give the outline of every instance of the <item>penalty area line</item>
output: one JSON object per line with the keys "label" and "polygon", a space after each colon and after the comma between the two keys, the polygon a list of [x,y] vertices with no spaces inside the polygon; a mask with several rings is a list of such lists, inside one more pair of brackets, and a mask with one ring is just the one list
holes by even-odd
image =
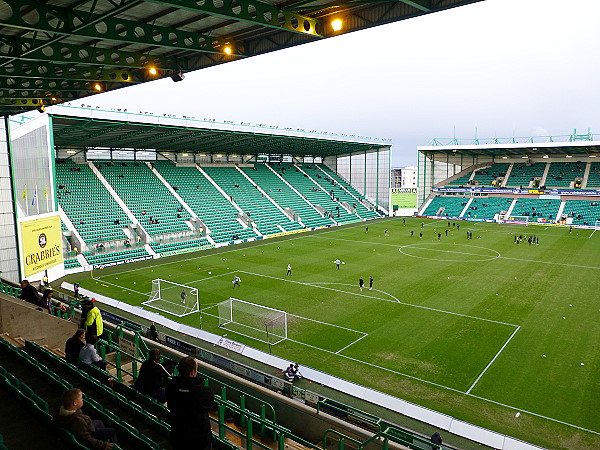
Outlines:
{"label": "penalty area line", "polygon": [[334,353],[337,355],[341,354],[339,353],[341,352],[359,341],[368,336],[369,335],[365,333],[364,335],[352,342],[336,352]]}
{"label": "penalty area line", "polygon": [[466,392],[466,394],[470,394],[471,391],[476,385],[483,376],[488,369],[494,362],[505,348],[519,330],[522,327],[518,326],[500,349],[483,370],[469,388]]}

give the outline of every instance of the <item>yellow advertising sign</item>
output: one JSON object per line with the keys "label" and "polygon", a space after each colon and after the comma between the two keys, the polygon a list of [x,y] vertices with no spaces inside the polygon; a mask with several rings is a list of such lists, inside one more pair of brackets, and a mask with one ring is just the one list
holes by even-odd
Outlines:
{"label": "yellow advertising sign", "polygon": [[20,223],[22,253],[23,257],[23,264],[25,277],[27,277],[63,263],[62,239],[60,217],[57,215],[52,217],[40,218],[28,221],[24,221]]}

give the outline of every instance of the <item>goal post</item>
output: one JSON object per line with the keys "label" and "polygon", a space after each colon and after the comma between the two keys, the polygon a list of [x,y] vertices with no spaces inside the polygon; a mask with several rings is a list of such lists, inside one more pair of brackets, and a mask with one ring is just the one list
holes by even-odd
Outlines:
{"label": "goal post", "polygon": [[529,216],[524,216],[510,215],[509,217],[505,219],[505,223],[511,223],[525,225],[527,226],[529,222]]}
{"label": "goal post", "polygon": [[287,314],[285,311],[272,308],[249,302],[231,297],[217,305],[218,311],[219,327],[223,328],[236,333],[268,344],[275,345],[287,339],[288,335],[288,327]]}
{"label": "goal post", "polygon": [[595,221],[594,230],[595,231],[596,231],[600,230],[600,221]]}
{"label": "goal post", "polygon": [[152,290],[148,300],[144,301],[142,304],[166,313],[179,317],[183,317],[191,314],[200,312],[198,292],[197,288],[161,279],[154,279],[152,282]]}

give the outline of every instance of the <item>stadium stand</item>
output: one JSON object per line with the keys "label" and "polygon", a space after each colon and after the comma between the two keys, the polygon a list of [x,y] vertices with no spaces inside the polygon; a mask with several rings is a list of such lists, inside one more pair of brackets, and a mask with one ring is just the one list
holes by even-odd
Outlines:
{"label": "stadium stand", "polygon": [[[97,168],[111,185],[144,228],[153,236],[186,231],[190,232],[190,227],[184,222],[192,216],[184,209],[179,211],[182,206],[166,187],[152,172],[144,163],[121,162],[114,164],[102,162],[96,162]],[[150,224],[151,219],[159,222]]]}
{"label": "stadium stand", "polygon": [[[342,195],[337,195],[341,201],[346,201],[351,205],[356,204],[356,213],[361,217],[365,219],[379,218],[381,216],[376,210],[371,203],[367,200],[348,182],[324,164],[315,164],[321,171],[325,172],[327,176],[342,188],[338,192]],[[369,207],[365,206],[362,202],[368,202]]]}
{"label": "stadium stand", "polygon": [[459,217],[466,205],[469,199],[462,197],[439,196],[434,198],[423,213],[424,215],[441,216],[446,216]]}
{"label": "stadium stand", "polygon": [[575,183],[571,186],[571,183],[575,181],[578,177],[582,182],[586,167],[586,163],[578,162],[554,162],[550,163],[550,167],[545,180],[544,184],[548,187],[573,187],[574,188],[581,187],[581,183],[578,187]]}
{"label": "stadium stand", "polygon": [[566,200],[563,213],[572,218],[572,224],[577,225],[594,226],[596,221],[600,221],[600,204],[598,201],[580,200]]}
{"label": "stadium stand", "polygon": [[[318,208],[322,208],[321,212],[326,216],[329,215],[331,222],[344,223],[360,220],[356,215],[347,211],[337,202],[331,199],[331,196],[325,191],[304,171],[302,167],[297,167],[290,163],[284,163],[271,166],[284,180],[293,185],[296,190],[313,205]],[[339,207],[339,216],[336,208]]]}
{"label": "stadium stand", "polygon": [[[493,183],[500,177],[504,178],[508,170],[510,163],[495,163],[489,167],[484,168],[476,170],[475,174],[470,184],[481,186],[488,186],[486,187],[494,186]],[[495,185],[495,187],[500,187],[502,183]]]}
{"label": "stadium stand", "polygon": [[546,165],[546,163],[536,163],[532,164],[524,163],[514,163],[514,164],[507,181],[504,185],[513,187],[522,186],[525,188],[529,187],[531,182],[537,177],[541,178],[543,176]]}
{"label": "stadium stand", "polygon": [[590,164],[590,168],[586,185],[586,189],[596,189],[600,188],[600,163],[595,162]]}
{"label": "stadium stand", "polygon": [[245,227],[236,219],[239,213],[227,198],[195,167],[177,167],[169,161],[154,162],[156,169],[170,185],[179,187],[177,192],[210,231],[210,237],[216,243],[222,243],[234,240],[233,236],[237,235],[241,239],[256,238],[257,234],[251,228]]}
{"label": "stadium stand", "polygon": [[508,211],[513,201],[513,198],[501,197],[489,197],[485,198],[474,198],[469,206],[469,208],[466,215],[470,217],[489,219],[494,219],[495,215],[503,211]]}
{"label": "stadium stand", "polygon": [[297,222],[293,222],[279,209],[272,203],[250,182],[246,176],[235,167],[205,167],[204,170],[230,197],[250,218],[256,225],[259,232],[263,235],[269,235],[303,228]]}
{"label": "stadium stand", "polygon": [[559,208],[561,204],[561,200],[557,199],[533,199],[519,198],[511,214],[517,216],[529,216],[531,221],[545,221],[554,222],[558,213]]}
{"label": "stadium stand", "polygon": [[289,209],[291,213],[296,215],[301,224],[307,227],[315,227],[328,225],[332,225],[333,221],[327,217],[323,217],[316,209],[294,190],[291,185],[278,176],[279,172],[272,170],[267,164],[255,164],[255,170],[245,167],[241,169],[255,182],[275,201],[284,209]]}
{"label": "stadium stand", "polygon": [[91,253],[84,253],[84,256],[87,262],[92,265],[108,264],[113,263],[127,259],[145,258],[150,256],[144,247],[140,247],[131,249],[109,252],[105,253],[99,252],[92,255]]}
{"label": "stadium stand", "polygon": [[469,171],[469,172],[460,177],[459,177],[452,181],[448,183],[447,182],[447,186],[466,186],[470,184],[470,179],[473,171]]}
{"label": "stadium stand", "polygon": [[[63,160],[56,160],[56,184],[58,196],[58,202],[81,236],[87,244],[97,243],[100,239],[105,242],[127,239],[127,235],[122,230],[132,223],[126,214],[89,167],[84,164],[76,164],[71,161]],[[91,197],[94,201],[90,202]]]}

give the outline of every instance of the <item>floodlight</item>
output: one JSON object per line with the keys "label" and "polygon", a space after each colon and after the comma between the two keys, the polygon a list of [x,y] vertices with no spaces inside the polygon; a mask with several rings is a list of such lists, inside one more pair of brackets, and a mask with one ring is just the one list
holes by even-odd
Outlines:
{"label": "floodlight", "polygon": [[589,155],[590,158],[594,158],[597,156],[595,155]]}
{"label": "floodlight", "polygon": [[341,19],[336,19],[331,22],[332,29],[336,32],[341,30],[343,25],[343,23]]}
{"label": "floodlight", "polygon": [[95,90],[99,92],[102,91],[102,85],[99,83],[95,83],[93,87],[94,89]]}
{"label": "floodlight", "polygon": [[149,66],[148,71],[149,74],[154,76],[158,74],[158,72],[156,68],[154,67],[150,67]]}
{"label": "floodlight", "polygon": [[172,75],[171,74],[171,79],[175,82],[177,82],[182,81],[185,77],[183,73],[183,72],[180,71],[176,73]]}
{"label": "floodlight", "polygon": [[565,155],[566,158],[572,158],[572,155]]}
{"label": "floodlight", "polygon": [[232,50],[230,46],[226,46],[223,48],[223,52],[228,55],[231,55],[232,51]]}

